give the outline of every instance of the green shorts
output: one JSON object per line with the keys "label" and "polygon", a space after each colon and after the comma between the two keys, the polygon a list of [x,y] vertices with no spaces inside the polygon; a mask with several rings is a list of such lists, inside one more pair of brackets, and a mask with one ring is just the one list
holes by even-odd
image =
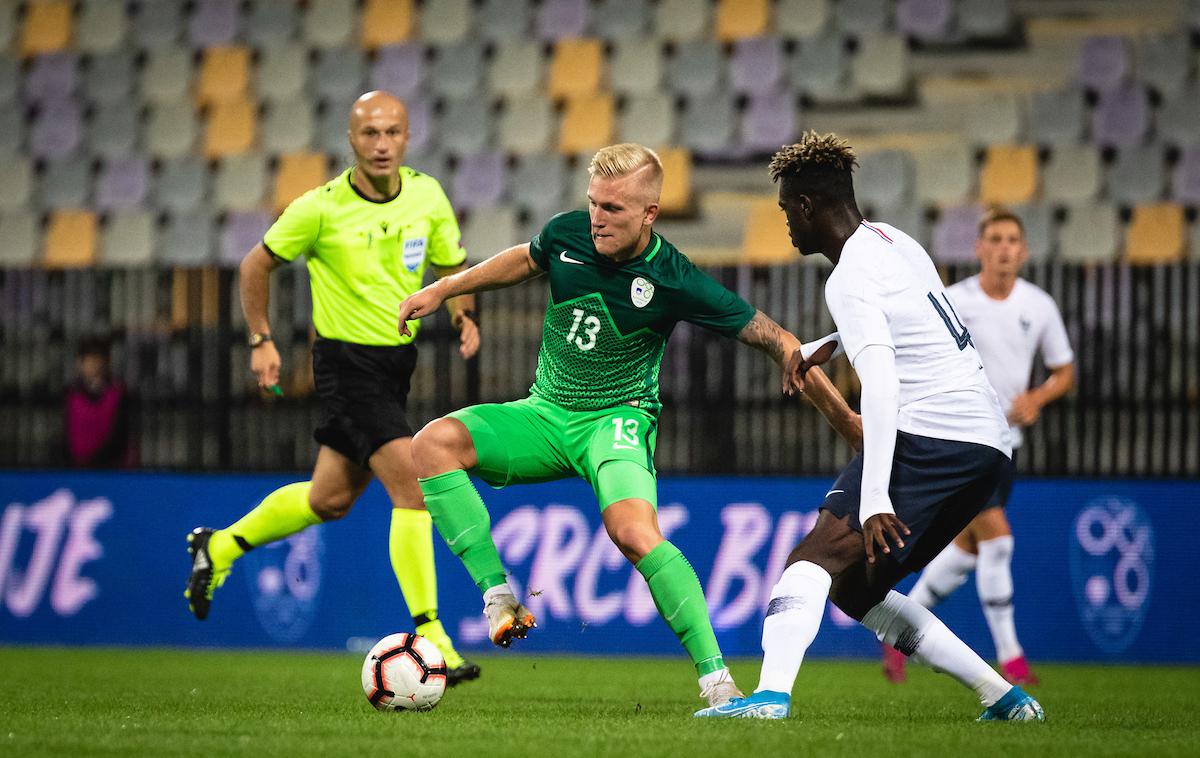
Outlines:
{"label": "green shorts", "polygon": [[[466,426],[472,438],[478,461],[473,473],[496,489],[511,484],[544,482],[578,475],[593,487],[602,508],[621,499],[640,498],[657,507],[657,491],[653,458],[657,432],[657,418],[644,410],[629,406],[621,406],[595,411],[570,411],[536,395],[512,402],[472,406],[448,414]],[[615,479],[599,475],[604,464],[618,461],[636,464],[640,472],[626,466],[616,468],[636,474]]]}

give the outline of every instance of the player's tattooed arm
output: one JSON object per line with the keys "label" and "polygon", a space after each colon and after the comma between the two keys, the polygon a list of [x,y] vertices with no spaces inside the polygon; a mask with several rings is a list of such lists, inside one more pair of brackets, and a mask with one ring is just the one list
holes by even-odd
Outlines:
{"label": "player's tattooed arm", "polygon": [[798,339],[761,311],[756,311],[755,315],[737,335],[738,340],[767,354],[782,367],[792,352],[801,345]]}

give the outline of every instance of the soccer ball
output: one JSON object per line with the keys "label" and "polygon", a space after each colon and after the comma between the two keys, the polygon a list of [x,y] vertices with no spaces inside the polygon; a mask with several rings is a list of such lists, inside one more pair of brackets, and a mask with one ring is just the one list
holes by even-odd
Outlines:
{"label": "soccer ball", "polygon": [[447,670],[443,655],[431,641],[417,634],[399,633],[382,638],[367,654],[362,670],[362,686],[368,701],[378,710],[404,710],[427,711],[435,707],[445,692]]}

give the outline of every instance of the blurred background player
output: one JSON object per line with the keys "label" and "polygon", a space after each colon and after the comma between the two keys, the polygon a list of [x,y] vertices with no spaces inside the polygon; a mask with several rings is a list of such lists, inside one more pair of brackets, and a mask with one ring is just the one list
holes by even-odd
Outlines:
{"label": "blurred background player", "polygon": [[[973,689],[985,709],[980,720],[1043,720],[1042,707],[1019,687],[1008,683],[928,610],[892,588],[909,573],[922,569],[982,509],[1009,462],[1008,430],[997,394],[989,385],[969,333],[959,321],[927,252],[907,234],[891,226],[864,221],[855,198],[851,171],[857,162],[849,145],[835,135],[807,132],[800,143],[777,152],[770,165],[771,178],[779,182],[779,204],[785,213],[792,244],[804,255],[821,253],[835,266],[826,283],[825,297],[838,331],[821,343],[838,342],[861,381],[863,450],[846,466],[826,496],[814,528],[789,555],[787,566],[772,592],[763,628],[764,657],[759,685],[753,695],[699,711],[696,716],[782,718],[790,716],[791,692],[805,653],[817,635],[827,598],[890,645]],[[790,357],[784,387],[802,390],[804,373],[811,364],[807,349]],[[827,360],[833,351],[822,349],[816,361]]]}
{"label": "blurred background player", "polygon": [[[987,377],[1006,408],[1014,454],[986,507],[952,543],[925,568],[909,597],[927,608],[933,608],[963,584],[972,570],[976,570],[977,591],[995,646],[1002,674],[1013,684],[1037,684],[1019,643],[1015,629],[1011,564],[1014,540],[1004,509],[1011,494],[1016,468],[1016,452],[1023,440],[1021,429],[1037,421],[1042,408],[1066,394],[1074,385],[1074,357],[1060,312],[1049,294],[1018,275],[1029,256],[1022,222],[1014,213],[1002,208],[991,208],[980,223],[976,251],[981,264],[981,272],[948,288],[957,312],[981,356]],[[884,648],[884,673],[891,681],[904,681],[904,656],[888,646]],[[1029,387],[1034,358],[1039,351],[1050,375],[1037,387]]]}
{"label": "blurred background player", "polygon": [[132,444],[130,399],[125,384],[113,375],[111,364],[111,344],[107,338],[94,337],[82,340],[78,349],[75,380],[67,387],[64,402],[64,433],[69,464],[75,468],[126,468],[136,464],[136,446]]}
{"label": "blurred background player", "polygon": [[[491,534],[488,510],[467,475],[469,470],[494,487],[580,476],[594,488],[608,536],[647,581],[658,611],[686,649],[697,671],[702,696],[713,706],[740,695],[726,667],[710,622],[703,591],[690,562],[661,533],[657,518],[657,483],[653,458],[660,409],[658,375],[667,339],[679,320],[693,323],[760,349],[782,365],[799,343],[794,336],[703,272],[651,228],[658,215],[664,169],[656,153],[640,145],[623,143],[599,150],[589,165],[588,210],[555,215],[530,242],[512,247],[462,273],[438,280],[401,304],[400,332],[408,334],[406,319],[429,316],[446,298],[515,284],[545,274],[550,277],[550,297],[545,316],[535,381],[527,398],[508,403],[471,406],[427,425],[414,439],[414,453],[427,506],[442,537],[467,568],[484,597],[491,641],[505,648],[535,625],[534,615],[514,596]],[[810,375],[809,397],[845,438],[858,443],[858,419],[819,370]]]}
{"label": "blurred background player", "polygon": [[[405,335],[396,334],[395,319],[399,302],[420,287],[427,264],[441,277],[465,268],[459,230],[451,205],[437,180],[402,165],[409,133],[405,104],[387,92],[375,91],[360,96],[350,112],[349,138],[356,164],[325,185],[307,192],[288,207],[241,264],[241,299],[250,335],[251,368],[262,388],[278,388],[281,361],[268,324],[269,272],[305,254],[313,292],[313,321],[318,336],[313,346],[314,383],[322,406],[322,421],[313,435],[320,446],[311,480],[288,485],[269,494],[256,508],[225,530],[197,529],[188,536],[193,562],[187,593],[189,606],[198,619],[206,618],[214,589],[223,583],[236,559],[249,549],[293,535],[309,526],[345,516],[372,478],[378,475],[393,505],[390,538],[391,562],[418,633],[432,640],[446,656],[449,684],[477,677],[480,669],[457,654],[438,617],[431,523],[416,481],[411,452],[412,430],[404,413],[416,359],[415,326]],[[472,295],[447,302],[454,324],[460,331],[461,357],[472,358],[480,345]]]}

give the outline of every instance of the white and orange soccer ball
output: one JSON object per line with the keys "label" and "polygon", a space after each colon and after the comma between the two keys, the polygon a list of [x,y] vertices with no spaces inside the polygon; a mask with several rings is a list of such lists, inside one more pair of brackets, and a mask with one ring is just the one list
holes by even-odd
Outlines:
{"label": "white and orange soccer ball", "polygon": [[408,710],[413,711],[427,711],[435,707],[445,692],[447,670],[443,655],[431,641],[417,634],[397,633],[383,638],[368,652],[362,668],[362,686],[367,699],[376,709],[384,711]]}

